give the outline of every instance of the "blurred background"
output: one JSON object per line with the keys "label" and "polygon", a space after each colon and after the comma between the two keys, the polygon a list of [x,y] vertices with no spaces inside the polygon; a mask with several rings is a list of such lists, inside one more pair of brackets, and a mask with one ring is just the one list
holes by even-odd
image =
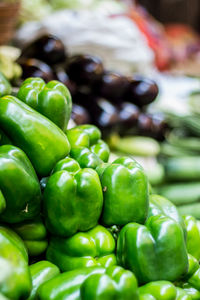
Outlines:
{"label": "blurred background", "polygon": [[112,151],[111,160],[122,154],[136,158],[143,166],[149,178],[152,190],[165,196],[177,205],[182,214],[191,214],[200,220],[200,0],[156,0],[152,1],[142,0],[21,0],[0,0],[0,74],[13,85],[12,93],[15,95],[22,81],[28,77],[42,77],[46,82],[57,79],[67,85],[72,95],[73,101],[73,111],[70,126],[92,122],[102,130],[103,137],[108,143]]}

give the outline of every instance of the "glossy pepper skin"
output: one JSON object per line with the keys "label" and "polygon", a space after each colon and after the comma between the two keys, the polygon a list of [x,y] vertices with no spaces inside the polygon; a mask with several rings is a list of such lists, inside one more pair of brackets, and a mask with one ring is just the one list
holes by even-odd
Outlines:
{"label": "glossy pepper skin", "polygon": [[47,281],[55,277],[60,274],[59,268],[55,265],[48,261],[40,261],[34,264],[33,264],[29,267],[32,281],[32,288],[31,293],[27,300],[36,300],[37,298],[37,291],[40,286]]}
{"label": "glossy pepper skin", "polygon": [[153,282],[147,283],[147,284],[139,288],[139,290],[140,300],[192,300],[192,298],[184,290],[180,288],[176,288],[171,282],[167,281],[155,281]]}
{"label": "glossy pepper skin", "polygon": [[46,256],[48,260],[56,264],[60,269],[63,272],[84,267],[88,267],[97,265],[105,267],[116,265],[116,257],[114,253],[115,249],[115,241],[111,234],[107,229],[100,225],[98,225],[90,230],[86,232],[81,232],[77,233],[71,237],[65,238],[51,237],[50,243],[47,252]]}
{"label": "glossy pepper skin", "polygon": [[200,221],[196,220],[193,216],[186,215],[188,216],[183,216],[184,221],[185,223],[187,234],[187,238],[186,243],[188,252],[198,260],[200,260]]}
{"label": "glossy pepper skin", "polygon": [[24,220],[28,220],[37,216],[40,212],[40,204],[41,196],[40,185],[36,174],[28,158],[24,152],[18,148],[14,146],[10,145],[5,145],[0,147],[0,213],[0,220],[6,222],[10,223],[14,223],[19,222]]}
{"label": "glossy pepper skin", "polygon": [[106,164],[98,166],[96,170],[99,174],[102,186],[104,199],[104,205],[102,215],[102,223],[108,226],[113,225],[118,225],[122,226],[132,221],[144,224],[148,213],[149,199],[148,194],[148,181],[146,176],[141,166],[134,160],[130,158],[126,157],[121,157],[113,162],[112,164]]}
{"label": "glossy pepper skin", "polygon": [[198,260],[196,258],[189,254],[188,256],[189,266],[187,274],[182,278],[181,279],[180,281],[176,282],[176,285],[184,289],[187,293],[191,295],[192,299],[200,299],[200,268]]}
{"label": "glossy pepper skin", "polygon": [[98,175],[94,169],[81,169],[77,162],[69,159],[70,158],[66,158],[57,163],[53,171],[54,172],[48,179],[44,193],[44,213],[47,229],[54,235],[62,237],[68,237],[73,235],[79,231],[86,231],[96,226],[101,214],[103,203],[103,198],[101,184]]}
{"label": "glossy pepper skin", "polygon": [[18,99],[12,96],[5,96],[0,99],[0,126],[15,145],[19,147],[26,153],[33,165],[38,175],[42,177],[49,175],[55,164],[69,153],[70,147],[67,137],[58,127],[49,120]]}
{"label": "glossy pepper skin", "polygon": [[11,94],[12,88],[9,82],[8,81],[0,71],[0,97],[2,97],[2,96]]}
{"label": "glossy pepper skin", "polygon": [[170,218],[160,215],[149,217],[145,225],[134,223],[130,223],[124,226],[119,235],[117,243],[117,258],[118,264],[134,272],[140,284],[149,283],[147,282],[161,280],[174,281],[178,279],[187,272],[188,266],[188,257],[182,228],[177,222]]}
{"label": "glossy pepper skin", "polygon": [[75,270],[61,274],[56,277],[45,283],[39,288],[38,293],[38,300],[51,300],[49,299],[59,300],[69,299],[78,300],[139,300],[138,294],[137,281],[133,273],[118,266],[114,266],[106,269],[99,267],[93,267],[83,268]]}
{"label": "glossy pepper skin", "polygon": [[34,78],[30,77],[25,80],[22,84],[17,95],[18,98],[25,103],[49,119],[59,127],[63,130],[67,130],[67,125],[70,118],[72,107],[72,102],[70,93],[68,89],[65,85],[60,82],[55,80],[51,81],[46,84],[43,79],[39,78]]}
{"label": "glossy pepper skin", "polygon": [[99,157],[103,162],[107,162],[109,158],[110,152],[108,145],[102,140],[101,139],[101,133],[99,129],[96,126],[92,125],[84,124],[86,125],[80,125],[66,131],[66,134],[70,143],[72,149],[75,148],[86,148]]}
{"label": "glossy pepper skin", "polygon": [[41,254],[46,250],[48,245],[47,236],[47,232],[45,227],[41,219],[38,218],[37,220],[26,221],[19,223],[18,223],[13,226],[13,230],[21,237],[28,251],[29,256],[37,256]]}
{"label": "glossy pepper skin", "polygon": [[5,227],[0,226],[0,245],[1,243],[0,252],[0,264],[1,274],[0,295],[4,300],[3,296],[13,300],[23,299],[27,299],[31,290],[31,278],[28,266],[28,257],[25,246],[20,238],[11,230]]}
{"label": "glossy pepper skin", "polygon": [[152,194],[149,198],[149,205],[148,218],[152,216],[161,215],[172,218],[174,220],[180,224],[183,230],[185,236],[186,238],[186,227],[183,219],[181,215],[179,214],[177,209],[175,205],[167,199],[159,195]]}

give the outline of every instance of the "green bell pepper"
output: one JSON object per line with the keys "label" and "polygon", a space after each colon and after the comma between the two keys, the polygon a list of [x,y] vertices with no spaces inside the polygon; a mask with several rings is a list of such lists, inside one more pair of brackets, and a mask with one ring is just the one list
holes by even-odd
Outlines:
{"label": "green bell pepper", "polygon": [[55,277],[60,273],[58,267],[50,262],[46,261],[40,261],[34,264],[33,264],[29,267],[32,280],[32,288],[31,293],[27,300],[34,300],[38,299],[37,297],[37,293],[38,289],[42,284]]}
{"label": "green bell pepper", "polygon": [[30,221],[26,221],[19,223],[18,223],[13,226],[13,230],[21,237],[28,251],[29,256],[37,256],[41,254],[46,250],[48,245],[47,236],[47,232],[45,227],[41,219],[36,219],[38,220]]}
{"label": "green bell pepper", "polygon": [[184,221],[186,226],[187,236],[187,244],[186,242],[188,252],[198,260],[200,260],[200,221],[196,220],[193,216],[183,216]]}
{"label": "green bell pepper", "polygon": [[10,223],[14,223],[19,222],[33,218],[40,213],[40,204],[41,196],[40,185],[38,179],[34,170],[29,160],[23,151],[18,148],[11,145],[5,145],[0,147],[0,213],[0,220]]}
{"label": "green bell pepper", "polygon": [[117,243],[117,258],[118,264],[134,272],[138,280],[141,284],[159,280],[175,281],[188,271],[188,257],[182,228],[179,223],[168,217],[157,215],[149,218],[144,226],[136,223],[130,223],[124,226],[119,235]]}
{"label": "green bell pepper", "polygon": [[2,96],[11,94],[12,88],[9,82],[8,81],[0,71],[0,97],[2,97]]}
{"label": "green bell pepper", "polygon": [[140,300],[191,300],[191,297],[184,290],[180,288],[176,288],[171,282],[165,281],[155,281],[153,282],[147,283],[147,284],[139,288],[139,290]]}
{"label": "green bell pepper", "polygon": [[25,299],[28,297],[32,287],[31,282],[31,278],[28,266],[28,257],[25,246],[20,238],[16,234],[16,233],[9,229],[1,226],[0,229],[0,267],[1,271],[0,282],[0,295],[7,297],[9,299],[16,300],[21,299]]}
{"label": "green bell pepper", "polygon": [[60,82],[55,80],[51,81],[46,84],[41,78],[27,78],[22,84],[17,95],[18,98],[25,103],[49,119],[59,127],[63,130],[66,130],[70,118],[72,107],[72,102],[70,93],[68,89],[65,85]]}
{"label": "green bell pepper", "polygon": [[131,300],[139,300],[138,294],[137,281],[133,273],[118,266],[114,266],[106,269],[99,267],[89,267],[78,269],[61,274],[45,283],[39,288],[38,292],[39,300],[48,300],[52,299],[57,300],[71,299],[76,300],[124,300],[122,299]]}
{"label": "green bell pepper", "polygon": [[70,147],[67,137],[58,127],[49,120],[13,96],[5,96],[0,99],[0,126],[15,145],[21,148],[27,155],[31,161],[38,175],[43,176],[48,176],[55,164],[69,153]]}
{"label": "green bell pepper", "polygon": [[[107,162],[109,158],[110,152],[108,145],[102,140],[101,139],[101,133],[99,129],[96,126],[92,125],[84,124],[86,125],[80,125],[66,131],[66,133],[72,149],[75,148],[87,148],[93,153],[97,155],[103,162]],[[85,165],[82,167],[86,167]]]}
{"label": "green bell pepper", "polygon": [[67,238],[51,237],[50,243],[48,247],[46,256],[48,260],[56,264],[63,272],[84,267],[99,265],[104,267],[108,267],[112,265],[116,265],[116,257],[114,253],[115,249],[115,241],[111,234],[107,229],[100,225],[86,232],[81,232],[77,233],[71,237]]}
{"label": "green bell pepper", "polygon": [[73,236],[77,231],[86,231],[96,226],[101,214],[103,203],[103,198],[101,184],[98,175],[94,169],[80,169],[77,163],[71,159],[67,158],[59,162],[58,162],[53,171],[54,172],[48,179],[44,193],[44,213],[47,229],[54,235],[65,237]]}
{"label": "green bell pepper", "polygon": [[82,169],[83,168],[90,168],[95,169],[104,162],[96,155],[96,154],[92,152],[87,148],[79,147],[75,147],[77,148],[72,148],[70,152],[70,156],[78,162]]}
{"label": "green bell pepper", "polygon": [[148,181],[143,169],[137,162],[130,158],[126,157],[122,157],[117,159],[111,164],[104,164],[99,166],[96,170],[99,174],[102,186],[104,198],[104,204],[102,216],[102,223],[108,226],[113,225],[117,225],[122,226],[132,221],[140,223],[144,223],[146,219],[148,212],[149,200],[148,185]]}
{"label": "green bell pepper", "polygon": [[185,237],[186,237],[187,232],[186,231],[186,227],[184,221],[182,217],[179,213],[175,205],[167,199],[163,197],[158,195],[152,194],[149,198],[149,207],[148,218],[152,216],[161,215],[169,217],[176,221],[180,224],[183,229]]}

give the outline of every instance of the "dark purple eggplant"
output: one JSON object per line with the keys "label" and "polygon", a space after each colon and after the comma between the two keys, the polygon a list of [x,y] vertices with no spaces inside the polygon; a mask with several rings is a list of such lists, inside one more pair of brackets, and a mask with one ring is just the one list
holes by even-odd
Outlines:
{"label": "dark purple eggplant", "polygon": [[83,107],[74,103],[72,107],[72,112],[71,117],[74,122],[78,125],[90,123],[90,117],[88,111]]}
{"label": "dark purple eggplant", "polygon": [[67,71],[67,72],[71,80],[75,82],[76,84],[81,85],[91,85],[95,82],[100,79],[103,73],[103,66],[102,61],[98,57],[90,55],[77,55],[72,57],[71,58],[68,62]]}
{"label": "dark purple eggplant", "polygon": [[67,86],[72,96],[76,93],[77,87],[75,83],[70,80],[68,75],[64,69],[65,68],[63,68],[59,66],[60,67],[55,67],[54,70],[55,79],[61,82]]}
{"label": "dark purple eggplant", "polygon": [[107,71],[105,71],[100,80],[96,83],[95,88],[95,92],[96,92],[101,96],[104,98],[109,99],[109,101],[111,101],[115,103],[121,103],[125,100],[123,99],[128,88],[130,83],[127,77],[115,72]]}
{"label": "dark purple eggplant", "polygon": [[21,57],[24,58],[31,58],[33,57],[43,61],[50,65],[52,65],[64,62],[66,60],[67,56],[66,52],[65,47],[61,40],[55,36],[49,34],[45,34],[32,42],[23,49]]}
{"label": "dark purple eggplant", "polygon": [[22,68],[22,79],[25,79],[29,77],[40,77],[46,82],[50,81],[54,79],[55,79],[53,72],[50,66],[49,66],[45,63],[36,59],[29,58],[31,59],[27,59],[21,60],[20,64]]}
{"label": "dark purple eggplant", "polygon": [[159,90],[157,84],[152,80],[142,76],[136,75],[135,75],[131,78],[129,78],[129,87],[127,90],[125,97],[127,101],[131,102],[139,107],[142,107],[147,105],[153,102],[156,98],[158,94]]}

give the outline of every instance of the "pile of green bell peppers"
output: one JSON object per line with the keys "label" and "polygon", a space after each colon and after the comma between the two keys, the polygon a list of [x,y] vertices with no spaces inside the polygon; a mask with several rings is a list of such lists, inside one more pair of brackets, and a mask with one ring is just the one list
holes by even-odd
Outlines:
{"label": "pile of green bell peppers", "polygon": [[111,162],[109,146],[102,139],[100,130],[96,126],[87,124],[67,129],[72,107],[71,96],[66,86],[57,81],[45,82],[39,78],[29,78],[22,84],[16,97],[10,95],[11,89],[4,79],[0,77],[0,169],[0,267],[0,299],[56,300],[200,300],[200,223],[192,216],[180,216],[175,205],[168,200],[158,195],[151,194],[147,177],[143,168],[132,157],[122,157]]}

